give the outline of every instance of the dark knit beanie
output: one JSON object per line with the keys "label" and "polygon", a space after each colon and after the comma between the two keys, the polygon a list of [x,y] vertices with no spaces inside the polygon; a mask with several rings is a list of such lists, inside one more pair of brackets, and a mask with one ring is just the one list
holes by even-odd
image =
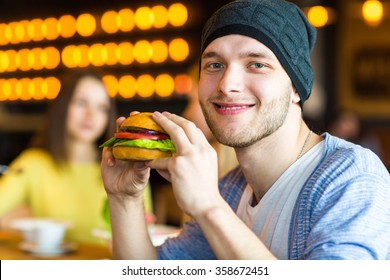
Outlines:
{"label": "dark knit beanie", "polygon": [[272,50],[291,79],[301,98],[301,106],[309,98],[313,84],[314,76],[310,61],[310,55],[315,43],[316,34],[316,30],[311,26],[302,12],[295,4],[281,0],[239,0],[228,3],[212,15],[206,23],[202,31],[201,50],[201,55],[207,46],[214,40],[220,37],[232,34],[237,34],[247,36],[255,39],[262,43]]}

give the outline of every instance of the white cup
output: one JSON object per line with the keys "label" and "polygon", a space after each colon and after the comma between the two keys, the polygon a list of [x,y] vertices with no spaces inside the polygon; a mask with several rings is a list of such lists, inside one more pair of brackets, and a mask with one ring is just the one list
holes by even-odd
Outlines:
{"label": "white cup", "polygon": [[38,248],[43,249],[52,249],[59,248],[62,244],[67,230],[71,225],[71,223],[67,221],[50,219],[44,218],[36,218],[27,218],[17,219],[12,222],[11,227],[17,230],[21,231],[24,238],[24,242],[30,245],[33,245]]}
{"label": "white cup", "polygon": [[67,226],[65,223],[47,220],[37,221],[33,227],[31,233],[29,237],[32,241],[37,247],[45,249],[56,248],[60,247],[63,242],[64,237],[66,232]]}

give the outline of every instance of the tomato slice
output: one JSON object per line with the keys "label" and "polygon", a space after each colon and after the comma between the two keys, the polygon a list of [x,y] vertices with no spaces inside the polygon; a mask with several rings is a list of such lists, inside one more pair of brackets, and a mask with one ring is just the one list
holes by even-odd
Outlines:
{"label": "tomato slice", "polygon": [[143,139],[156,140],[160,140],[169,139],[169,135],[163,134],[159,134],[151,135],[139,133],[127,132],[118,132],[113,135],[117,138],[134,139]]}

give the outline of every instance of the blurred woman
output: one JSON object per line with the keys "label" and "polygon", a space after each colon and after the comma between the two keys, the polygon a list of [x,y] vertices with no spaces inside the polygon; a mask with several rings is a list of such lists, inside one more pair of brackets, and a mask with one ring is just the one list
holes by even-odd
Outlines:
{"label": "blurred woman", "polygon": [[[32,142],[32,146],[23,152],[11,163],[7,173],[0,179],[0,217],[23,205],[27,205],[31,213],[35,217],[54,218],[68,221],[73,225],[68,229],[67,238],[72,241],[87,243],[98,243],[103,242],[92,235],[92,229],[106,227],[102,212],[106,196],[101,179],[100,170],[100,160],[101,152],[98,148],[99,144],[113,135],[115,128],[116,110],[114,100],[110,98],[102,81],[102,77],[96,73],[84,70],[70,73],[64,77],[59,95],[49,106],[47,121],[45,128]],[[147,210],[151,210],[151,200],[147,199],[146,204]]]}

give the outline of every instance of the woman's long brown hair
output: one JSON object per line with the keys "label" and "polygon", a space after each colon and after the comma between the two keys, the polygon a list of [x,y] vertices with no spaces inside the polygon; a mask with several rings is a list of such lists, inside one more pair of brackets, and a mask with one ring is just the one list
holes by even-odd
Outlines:
{"label": "woman's long brown hair", "polygon": [[[103,75],[99,71],[88,69],[82,69],[78,70],[72,70],[61,75],[61,88],[57,98],[50,103],[47,111],[44,129],[34,138],[30,146],[43,148],[50,154],[55,162],[59,165],[67,164],[69,159],[65,141],[66,141],[66,123],[68,108],[77,85],[80,80],[85,77],[91,77],[102,81]],[[115,131],[116,126],[115,122],[117,115],[115,99],[110,98],[110,105],[108,119],[109,120],[108,125],[104,133],[96,142],[96,147],[98,150],[98,145],[112,136]]]}

